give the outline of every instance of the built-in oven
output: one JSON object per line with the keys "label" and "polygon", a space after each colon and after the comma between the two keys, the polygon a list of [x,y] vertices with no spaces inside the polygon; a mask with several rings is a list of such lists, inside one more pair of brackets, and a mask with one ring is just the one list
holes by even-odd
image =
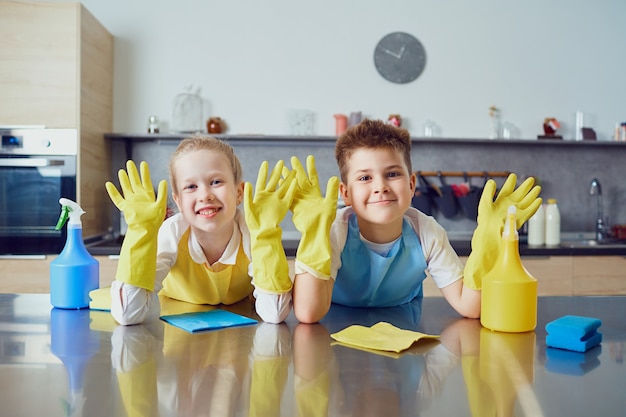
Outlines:
{"label": "built-in oven", "polygon": [[59,199],[63,197],[76,201],[77,193],[76,167],[77,163],[78,135],[76,129],[16,128],[18,129],[0,129],[1,144],[0,151],[0,255],[30,255],[59,254],[63,247],[66,239],[66,228],[55,230],[61,210]]}

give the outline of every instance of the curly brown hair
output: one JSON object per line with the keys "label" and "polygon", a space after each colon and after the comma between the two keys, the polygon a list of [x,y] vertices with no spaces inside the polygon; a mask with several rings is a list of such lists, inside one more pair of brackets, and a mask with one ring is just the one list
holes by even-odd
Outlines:
{"label": "curly brown hair", "polygon": [[234,177],[235,184],[239,184],[242,180],[243,174],[242,167],[239,159],[236,155],[233,148],[228,144],[221,140],[207,135],[198,134],[182,140],[170,158],[169,165],[169,170],[170,182],[173,190],[176,194],[176,185],[174,167],[176,161],[181,157],[191,152],[202,150],[209,150],[221,153],[227,158],[231,166]]}
{"label": "curly brown hair", "polygon": [[397,127],[379,120],[364,119],[362,122],[349,128],[341,135],[337,138],[335,149],[335,155],[340,172],[342,182],[346,182],[348,166],[348,161],[352,155],[356,150],[365,148],[370,149],[391,149],[402,153],[408,172],[412,174],[411,151],[411,140],[409,132],[405,129]]}

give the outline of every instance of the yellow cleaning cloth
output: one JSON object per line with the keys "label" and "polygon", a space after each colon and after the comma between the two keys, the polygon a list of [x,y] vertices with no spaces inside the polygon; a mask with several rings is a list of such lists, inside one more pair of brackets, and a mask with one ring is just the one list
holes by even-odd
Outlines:
{"label": "yellow cleaning cloth", "polygon": [[434,335],[430,335],[418,332],[400,329],[387,322],[379,322],[370,327],[355,325],[350,326],[338,332],[330,335],[332,338],[346,345],[357,348],[361,348],[394,352],[400,352],[409,348],[415,342],[423,338],[437,338],[440,336]]}

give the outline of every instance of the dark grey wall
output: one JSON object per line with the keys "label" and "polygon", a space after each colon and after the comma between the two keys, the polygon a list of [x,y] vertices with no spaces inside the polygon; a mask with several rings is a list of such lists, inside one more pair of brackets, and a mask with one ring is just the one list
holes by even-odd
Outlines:
{"label": "dark grey wall", "polygon": [[[557,198],[564,232],[593,232],[596,213],[596,199],[588,194],[592,178],[597,177],[602,185],[604,209],[609,225],[626,223],[626,210],[621,209],[626,205],[626,166],[623,162],[626,158],[626,143],[616,142],[593,142],[517,140],[421,139],[414,139],[412,153],[413,169],[427,171],[513,171],[521,178],[533,176],[539,180],[543,188],[541,195],[544,199]],[[278,138],[266,136],[254,137],[225,137],[234,148],[244,166],[244,180],[255,182],[258,168],[262,161],[267,160],[272,164],[281,159],[288,161],[293,154],[303,161],[309,153],[315,155],[321,184],[325,184],[330,175],[338,175],[334,152],[334,138]],[[124,165],[127,156],[125,142],[131,143],[132,156],[135,161],[145,160],[149,162],[154,183],[163,178],[167,178],[167,168],[169,156],[177,146],[180,138],[165,136],[155,137],[112,135],[111,141],[114,157],[112,178],[117,182],[116,170]],[[435,216],[449,232],[471,232],[477,223],[460,216],[449,220],[436,212]],[[446,178],[447,183],[463,182],[463,178]],[[116,224],[117,209],[112,208],[112,224]],[[471,184],[482,185],[482,178],[474,178]],[[295,230],[287,220],[283,225],[286,230]],[[496,181],[501,184],[505,178],[500,178]],[[438,178],[429,178],[438,184]]]}

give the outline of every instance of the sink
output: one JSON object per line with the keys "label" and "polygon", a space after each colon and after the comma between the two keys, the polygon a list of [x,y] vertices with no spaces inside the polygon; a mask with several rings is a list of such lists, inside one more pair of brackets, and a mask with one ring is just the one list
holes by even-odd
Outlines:
{"label": "sink", "polygon": [[614,239],[607,239],[599,241],[594,239],[583,239],[579,240],[569,240],[561,242],[561,247],[576,248],[587,248],[591,247],[606,248],[626,248],[626,241]]}

